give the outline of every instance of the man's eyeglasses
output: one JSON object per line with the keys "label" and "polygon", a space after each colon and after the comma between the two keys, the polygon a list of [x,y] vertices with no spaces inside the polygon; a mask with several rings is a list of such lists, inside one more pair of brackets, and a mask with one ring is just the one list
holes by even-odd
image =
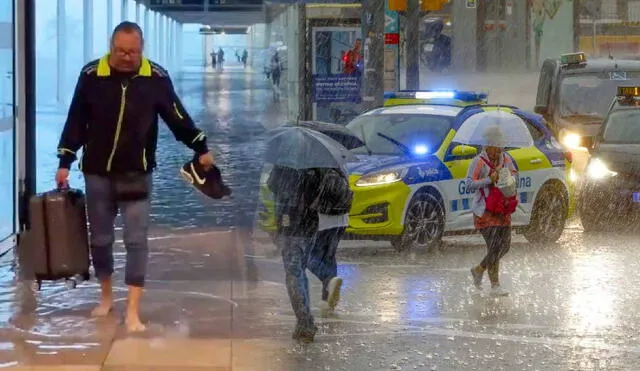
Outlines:
{"label": "man's eyeglasses", "polygon": [[139,57],[141,55],[141,51],[137,50],[124,50],[119,48],[115,48],[114,47],[113,52],[116,56],[123,58],[129,56],[127,57],[135,58]]}

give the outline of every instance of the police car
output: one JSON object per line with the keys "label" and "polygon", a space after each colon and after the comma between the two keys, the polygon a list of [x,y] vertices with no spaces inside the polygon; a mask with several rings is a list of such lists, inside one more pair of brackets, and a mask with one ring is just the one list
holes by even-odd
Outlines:
{"label": "police car", "polygon": [[595,143],[587,169],[579,202],[580,216],[585,232],[608,230],[614,225],[622,226],[633,223],[634,218],[640,214],[640,87],[618,87],[618,93],[596,138]]}
{"label": "police car", "polygon": [[[487,97],[470,92],[414,92],[415,96],[429,101],[424,104],[392,104],[364,113],[349,123],[347,127],[367,144],[354,150],[360,161],[348,164],[351,188],[355,191],[348,232],[353,237],[390,239],[397,251],[417,246],[431,247],[437,245],[445,234],[470,232],[474,231],[471,204],[474,194],[466,186],[466,174],[471,161],[480,149],[452,142],[454,135],[470,117],[481,112],[498,109],[496,105],[480,104]],[[523,119],[529,128],[534,143],[533,147],[508,150],[519,171],[518,188],[520,204],[512,219],[514,227],[530,241],[543,243],[554,242],[560,237],[569,213],[569,190],[568,181],[571,157],[556,140],[540,115],[501,105],[499,109],[514,113]],[[410,99],[405,91],[402,99]]]}

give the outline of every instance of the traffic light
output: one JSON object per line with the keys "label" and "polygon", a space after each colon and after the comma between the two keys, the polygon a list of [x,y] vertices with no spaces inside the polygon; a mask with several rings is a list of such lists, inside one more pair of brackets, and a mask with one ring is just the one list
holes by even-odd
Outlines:
{"label": "traffic light", "polygon": [[407,0],[388,0],[388,10],[392,11],[396,11],[400,12],[407,11],[408,7],[407,2]]}
{"label": "traffic light", "polygon": [[421,0],[421,10],[424,11],[440,11],[449,0]]}

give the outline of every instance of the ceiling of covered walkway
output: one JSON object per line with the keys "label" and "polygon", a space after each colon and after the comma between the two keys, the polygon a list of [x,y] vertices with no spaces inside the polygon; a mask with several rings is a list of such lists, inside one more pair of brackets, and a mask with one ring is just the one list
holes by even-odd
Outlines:
{"label": "ceiling of covered walkway", "polygon": [[272,0],[268,1],[262,0],[136,0],[145,4],[152,10],[163,14],[181,23],[191,23],[208,25],[215,29],[222,29],[226,32],[245,29],[249,26],[260,23],[267,23],[286,6],[297,3],[327,3],[338,4],[361,2],[356,0],[333,0],[329,1],[313,0]]}

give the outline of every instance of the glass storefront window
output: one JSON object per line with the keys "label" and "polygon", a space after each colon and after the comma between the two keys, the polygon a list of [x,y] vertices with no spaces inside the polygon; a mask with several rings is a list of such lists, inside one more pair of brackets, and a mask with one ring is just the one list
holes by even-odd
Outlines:
{"label": "glass storefront window", "polygon": [[131,21],[135,22],[136,20],[135,15],[136,17],[136,2],[133,0],[127,0],[127,19],[122,19],[124,20]]}
{"label": "glass storefront window", "polygon": [[65,0],[65,26],[66,44],[65,42],[66,55],[64,76],[66,77],[63,81],[58,83],[64,83],[64,89],[66,97],[65,104],[70,103],[75,87],[77,81],[77,77],[82,67],[85,63],[84,59],[83,42],[84,29],[83,16],[83,0]]}
{"label": "glass storefront window", "polygon": [[0,242],[15,232],[15,131],[14,108],[14,71],[13,67],[14,59],[13,34],[13,4],[14,0],[0,0],[0,165],[3,175],[0,179],[0,200],[2,200],[2,207],[0,207]]}
{"label": "glass storefront window", "polygon": [[57,69],[57,53],[56,46],[58,41],[57,28],[57,8],[56,1],[48,1],[36,0],[36,9],[35,13],[36,29],[36,78],[38,86],[36,90],[36,103],[39,109],[50,109],[57,105]]}
{"label": "glass storefront window", "polygon": [[93,58],[97,59],[103,56],[108,50],[108,40],[110,35],[107,26],[107,17],[106,17],[108,6],[107,0],[93,0],[93,15],[92,19],[93,29]]}

